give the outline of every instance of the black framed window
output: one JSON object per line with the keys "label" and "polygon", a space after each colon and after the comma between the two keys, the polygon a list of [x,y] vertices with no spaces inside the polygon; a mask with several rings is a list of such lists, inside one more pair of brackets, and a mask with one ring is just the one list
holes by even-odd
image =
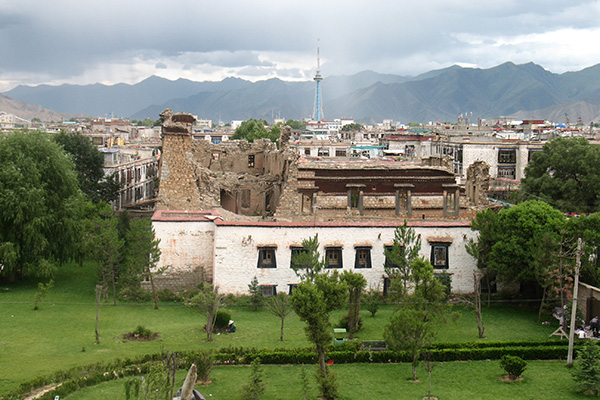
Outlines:
{"label": "black framed window", "polygon": [[498,150],[498,163],[501,164],[515,164],[516,162],[516,149],[505,149],[503,150]]}
{"label": "black framed window", "polygon": [[430,260],[432,265],[433,265],[434,269],[448,269],[449,267],[448,252],[449,244],[441,243],[431,243],[431,256]]}
{"label": "black framed window", "polygon": [[371,247],[359,247],[355,248],[356,252],[355,257],[355,268],[371,268]]}
{"label": "black framed window", "polygon": [[342,247],[330,247],[325,249],[326,260],[327,262],[326,268],[343,268],[342,261]]}
{"label": "black framed window", "polygon": [[258,262],[257,268],[276,268],[276,258],[275,253],[276,247],[263,247],[258,249],[259,253]]}
{"label": "black framed window", "polygon": [[261,285],[262,292],[262,296],[265,297],[269,297],[276,296],[277,294],[276,285]]}
{"label": "black framed window", "polygon": [[294,258],[298,255],[300,254],[307,253],[307,251],[305,248],[301,247],[291,247],[290,266],[290,268],[293,268],[295,266],[294,262]]}
{"label": "black framed window", "polygon": [[291,295],[292,295],[293,291],[298,285],[299,284],[288,284],[289,289],[288,294]]}
{"label": "black framed window", "polygon": [[250,168],[254,168],[255,166],[255,155],[248,155],[248,167]]}

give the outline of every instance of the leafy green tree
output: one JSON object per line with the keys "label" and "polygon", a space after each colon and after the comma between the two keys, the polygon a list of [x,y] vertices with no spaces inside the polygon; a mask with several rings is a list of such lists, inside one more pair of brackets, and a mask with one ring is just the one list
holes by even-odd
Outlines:
{"label": "leafy green tree", "polygon": [[112,208],[106,203],[101,203],[90,207],[90,216],[83,221],[83,247],[88,257],[98,263],[98,276],[99,282],[103,287],[112,288],[113,304],[117,305],[117,285],[121,272],[122,267],[121,263],[124,240],[119,237],[118,228],[118,220],[114,215]]}
{"label": "leafy green tree", "polygon": [[351,123],[349,124],[345,124],[341,129],[342,132],[359,131],[363,129],[364,128],[361,124],[355,123]]}
{"label": "leafy green tree", "polygon": [[371,317],[375,317],[380,305],[383,301],[383,297],[380,291],[374,288],[370,288],[367,292],[364,297],[365,298],[363,302],[366,309],[371,313]]}
{"label": "leafy green tree", "polygon": [[290,119],[286,121],[285,125],[289,126],[293,129],[296,130],[300,130],[305,129],[306,125],[306,124],[300,121]]}
{"label": "leafy green tree", "polygon": [[581,280],[589,284],[596,286],[600,286],[600,213],[597,213],[587,216],[572,217],[567,219],[566,230],[569,238],[573,241],[573,247],[575,247],[576,238],[581,237],[583,242],[583,252],[585,256],[581,258]]}
{"label": "leafy green tree", "polygon": [[600,171],[592,166],[600,165],[600,149],[596,146],[592,146],[584,137],[568,138],[570,139],[560,137],[545,144],[542,151],[533,153],[529,164],[525,171],[526,176],[521,182],[521,192],[525,198],[532,196],[543,200],[564,212],[595,212],[600,210]]}
{"label": "leafy green tree", "polygon": [[[478,248],[477,252],[479,256],[478,265],[485,265],[489,271],[509,281],[520,282],[524,285],[537,283],[535,265],[536,249],[543,236],[549,233],[559,233],[565,222],[565,218],[563,214],[546,203],[536,200],[531,200],[510,208],[502,209],[495,218],[489,213],[484,214],[480,221],[472,224],[475,229],[483,227],[479,234],[479,239],[482,244]],[[491,225],[485,226],[481,221],[490,221]]]}
{"label": "leafy green tree", "polygon": [[385,249],[386,263],[384,267],[385,271],[389,278],[393,281],[398,277],[402,283],[402,291],[406,292],[410,278],[412,262],[416,259],[421,248],[421,241],[412,228],[408,227],[406,220],[403,225],[398,226],[395,230],[393,244],[391,249]]}
{"label": "leafy green tree", "polygon": [[0,278],[12,281],[28,275],[51,276],[58,265],[74,257],[76,253],[79,234],[79,221],[83,200],[78,184],[76,171],[73,163],[60,147],[46,135],[38,132],[16,132],[0,138]]}
{"label": "leafy green tree", "polygon": [[247,140],[249,143],[262,138],[267,138],[274,142],[278,139],[280,134],[279,129],[273,129],[269,130],[264,127],[268,125],[265,120],[261,120],[249,119],[251,120],[244,121],[236,130],[231,139],[238,140]]}
{"label": "leafy green tree", "polygon": [[218,292],[218,288],[213,288],[212,285],[201,283],[199,286],[199,292],[190,299],[189,306],[196,308],[205,314],[206,318],[206,323],[204,328],[207,334],[207,341],[213,341],[212,336],[219,308],[224,305],[224,296]]}
{"label": "leafy green tree", "polygon": [[71,155],[76,166],[78,178],[81,190],[85,193],[92,202],[97,203],[101,201],[109,202],[116,199],[120,185],[116,182],[116,178],[113,176],[104,179],[104,156],[91,141],[90,138],[85,136],[80,133],[67,133],[63,132],[55,136],[55,141],[62,146],[65,151]]}
{"label": "leafy green tree", "polygon": [[366,286],[367,282],[363,275],[361,274],[346,270],[341,276],[342,281],[345,282],[348,287],[349,296],[348,309],[348,313],[346,317],[348,324],[348,331],[350,340],[354,339],[354,333],[358,331],[360,318],[361,299],[363,291]]}
{"label": "leafy green tree", "polygon": [[308,339],[315,345],[317,352],[319,369],[318,374],[322,397],[326,399],[334,399],[337,395],[337,385],[334,374],[327,367],[325,356],[327,347],[333,340],[331,324],[329,318],[331,311],[340,308],[344,305],[347,294],[347,285],[339,279],[339,275],[335,272],[331,274],[325,271],[326,260],[318,253],[319,244],[317,236],[313,238],[306,239],[301,243],[306,252],[295,255],[292,264],[296,273],[302,280],[294,290],[291,299],[292,307],[301,320],[307,323],[305,330]]}
{"label": "leafy green tree", "polygon": [[600,348],[595,342],[587,341],[578,352],[576,359],[571,370],[571,374],[576,383],[578,390],[584,394],[596,396],[600,394]]}
{"label": "leafy green tree", "polygon": [[384,337],[386,342],[391,349],[396,351],[405,350],[412,356],[413,380],[417,381],[417,368],[420,362],[424,349],[432,343],[436,336],[438,325],[444,322],[443,315],[447,305],[443,302],[446,298],[444,287],[435,277],[433,273],[433,267],[427,260],[418,259],[413,262],[411,282],[414,286],[414,291],[410,294],[406,294],[399,306],[392,316],[384,331]]}
{"label": "leafy green tree", "polygon": [[272,314],[280,318],[281,322],[280,341],[284,341],[284,323],[287,316],[293,311],[289,297],[286,293],[281,292],[274,296],[270,297],[266,304],[267,310]]}
{"label": "leafy green tree", "polygon": [[34,310],[39,310],[39,305],[44,298],[45,298],[48,293],[49,290],[54,287],[54,280],[50,279],[50,280],[47,284],[42,283],[38,283],[38,290],[35,295],[34,298]]}
{"label": "leafy green tree", "polygon": [[[153,270],[160,260],[161,251],[159,247],[160,239],[157,239],[150,219],[131,220],[125,236],[125,244],[124,249],[125,261],[123,270],[120,281],[121,288],[128,288],[133,292],[137,292],[141,290],[141,281],[146,279],[150,281],[154,302],[154,308],[158,310],[158,298],[156,289],[153,278],[154,274]],[[119,228],[121,220],[117,220],[117,233]]]}

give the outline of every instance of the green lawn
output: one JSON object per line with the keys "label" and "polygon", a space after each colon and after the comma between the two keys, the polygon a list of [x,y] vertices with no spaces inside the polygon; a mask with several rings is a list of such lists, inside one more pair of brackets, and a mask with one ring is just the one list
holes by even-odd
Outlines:
{"label": "green lawn", "polygon": [[[15,388],[19,384],[42,375],[80,365],[149,353],[157,353],[164,349],[179,351],[195,349],[216,349],[228,346],[238,346],[264,348],[284,347],[289,348],[310,346],[304,335],[304,324],[293,314],[286,320],[285,341],[279,342],[279,320],[264,310],[255,312],[245,307],[227,307],[238,327],[237,333],[215,336],[215,342],[207,343],[203,332],[204,318],[200,313],[176,303],[163,303],[158,311],[149,304],[120,303],[117,307],[107,304],[103,305],[100,315],[101,345],[94,344],[94,330],[96,310],[94,293],[95,273],[92,266],[78,267],[71,265],[61,269],[55,278],[56,284],[38,311],[33,311],[33,300],[38,281],[0,286],[0,394]],[[535,313],[505,306],[484,307],[487,340],[546,340],[555,327],[538,323]],[[477,328],[473,311],[457,306],[453,310],[463,314],[455,324],[449,317],[449,323],[440,326],[439,340],[447,342],[477,341]],[[355,336],[359,339],[381,339],[384,327],[393,311],[392,306],[383,306],[374,319],[363,310],[364,328]],[[160,333],[159,340],[148,342],[127,342],[122,340],[122,334],[133,330],[138,324]],[[335,323],[345,311],[339,311],[331,318]]]}
{"label": "green lawn", "polygon": [[[581,399],[585,397],[575,393],[572,379],[566,370],[564,362],[554,361],[537,361],[529,362],[521,382],[504,382],[499,379],[504,373],[497,361],[478,361],[466,363],[456,362],[439,364],[432,371],[432,395],[445,400],[459,400],[470,399],[487,400],[518,399],[522,400],[533,399]],[[427,372],[419,368],[420,382],[415,383],[407,379],[411,376],[411,367],[407,364],[346,364],[333,366],[340,384],[340,400],[385,399],[410,399],[421,400],[427,393],[428,387]],[[301,366],[263,366],[263,374],[266,390],[263,400],[288,399],[302,399]],[[208,386],[195,386],[207,399],[220,400],[241,399],[241,387],[247,383],[250,375],[250,368],[238,366],[220,366],[215,368],[211,376],[214,382]],[[124,381],[113,381],[85,389],[68,397],[68,400],[124,399]],[[304,366],[311,385],[308,398],[314,399],[319,394],[312,378],[315,366]],[[184,372],[178,375],[178,384],[184,380]]]}

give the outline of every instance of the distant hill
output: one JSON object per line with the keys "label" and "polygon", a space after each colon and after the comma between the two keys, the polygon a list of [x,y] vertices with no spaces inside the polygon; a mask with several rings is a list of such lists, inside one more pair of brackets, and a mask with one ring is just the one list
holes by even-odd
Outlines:
{"label": "distant hill", "polygon": [[[373,123],[387,118],[403,122],[456,121],[460,114],[471,115],[471,121],[502,116],[524,119],[531,118],[564,122],[567,114],[573,123],[580,117],[585,124],[600,120],[600,64],[577,72],[555,74],[534,63],[518,65],[508,62],[489,69],[467,68],[456,66],[428,72],[415,77],[409,77],[365,71],[351,76],[330,76],[321,82],[325,119],[351,118],[364,123]],[[178,112],[186,112],[217,121],[230,121],[235,119],[262,118],[269,120],[277,117],[299,119],[312,116],[315,86],[313,81],[293,82],[271,79],[254,83],[240,79],[228,78],[220,82],[195,82],[183,79],[172,81],[157,77],[151,77],[135,85],[118,84],[111,86],[102,85],[20,86],[4,94],[23,102],[40,104],[46,108],[66,113],[99,116],[110,114],[138,119],[155,118],[167,106]]]}
{"label": "distant hill", "polygon": [[0,94],[0,112],[4,112],[15,115],[20,118],[30,121],[34,118],[38,118],[42,121],[61,121],[67,118],[67,115],[58,113],[45,109],[38,105],[33,105],[22,102]]}

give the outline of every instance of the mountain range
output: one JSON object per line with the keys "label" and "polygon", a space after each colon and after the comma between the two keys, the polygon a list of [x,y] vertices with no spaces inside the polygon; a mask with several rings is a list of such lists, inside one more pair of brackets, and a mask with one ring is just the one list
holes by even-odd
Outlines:
{"label": "mountain range", "polygon": [[[459,115],[469,116],[474,123],[478,118],[487,119],[503,116],[524,119],[545,119],[562,123],[568,118],[573,122],[580,118],[585,124],[600,120],[600,64],[579,71],[560,74],[552,73],[533,63],[518,65],[508,62],[489,69],[466,68],[458,66],[432,71],[413,77],[365,71],[349,76],[329,76],[321,82],[323,104],[325,119],[352,118],[361,123],[373,123],[388,119],[404,122],[456,121]],[[314,81],[293,82],[274,79],[252,82],[237,78],[227,78],[218,82],[199,82],[183,79],[173,81],[153,76],[136,84],[94,85],[26,86],[21,85],[3,94],[8,97],[29,104],[35,104],[58,113],[96,117],[119,116],[135,119],[157,119],[160,112],[166,108],[191,113],[203,119],[225,121],[261,118],[269,121],[275,118],[300,119],[312,116],[315,93]]]}

